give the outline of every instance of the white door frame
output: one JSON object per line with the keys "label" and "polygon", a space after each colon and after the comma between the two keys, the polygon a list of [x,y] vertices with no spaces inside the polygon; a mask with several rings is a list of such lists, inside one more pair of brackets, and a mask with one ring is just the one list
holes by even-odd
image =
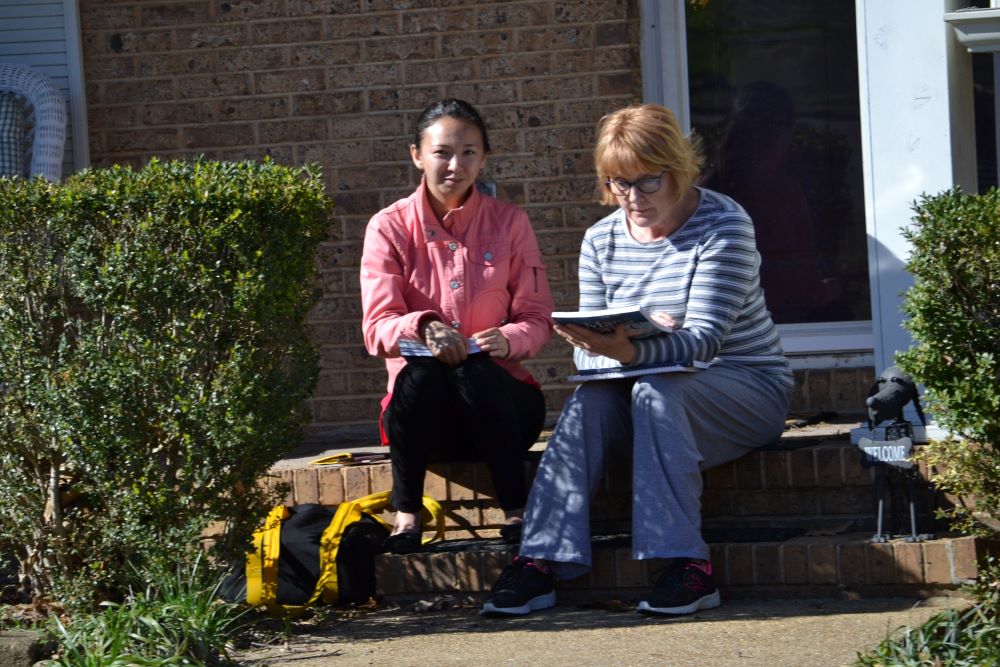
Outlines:
{"label": "white door frame", "polygon": [[89,138],[84,78],[80,22],[79,15],[78,0],[63,0],[66,42],[68,64],[69,84],[74,164],[74,168],[78,170],[90,166]]}
{"label": "white door frame", "polygon": [[913,281],[905,266],[911,248],[902,231],[913,219],[912,205],[923,193],[934,194],[960,184],[968,192],[976,192],[975,126],[973,112],[971,59],[943,19],[945,12],[965,4],[965,0],[856,0],[865,199],[876,362],[880,369],[892,364],[895,353],[911,347],[911,337],[903,327],[902,297]]}

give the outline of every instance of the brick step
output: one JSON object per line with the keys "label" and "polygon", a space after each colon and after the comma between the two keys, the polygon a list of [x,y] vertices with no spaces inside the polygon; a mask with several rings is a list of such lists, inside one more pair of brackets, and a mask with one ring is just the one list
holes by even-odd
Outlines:
{"label": "brick step", "polygon": [[[874,530],[875,522],[871,489],[874,470],[862,467],[857,448],[850,444],[849,430],[856,422],[825,429],[787,432],[778,443],[706,472],[702,504],[705,530],[720,533],[748,527],[787,528],[793,535],[818,530],[839,533],[851,530]],[[445,509],[447,538],[452,539],[496,537],[504,516],[495,501],[488,471],[482,463],[432,464],[426,477],[425,492],[440,501]],[[276,466],[271,480],[286,482],[292,490],[285,500],[286,504],[318,503],[332,507],[345,500],[392,488],[389,462],[371,464],[338,468],[303,464]],[[630,531],[631,501],[631,473],[629,460],[613,460],[592,504],[592,522],[596,533],[614,533]],[[928,530],[933,501],[929,494],[921,494],[921,530]],[[526,462],[526,474],[533,477],[541,451],[532,451],[533,459]]]}
{"label": "brick step", "polygon": [[[884,543],[869,543],[870,532],[824,537],[803,537],[782,541],[742,543],[728,542],[710,544],[714,571],[723,596],[816,597],[850,595],[865,597],[911,596],[922,597],[956,593],[961,584],[977,576],[978,564],[986,553],[996,553],[997,544],[978,538],[959,536],[941,537],[923,542],[892,541]],[[399,603],[440,595],[450,595],[459,603],[478,604],[516,553],[516,549],[497,540],[456,540],[432,545],[424,552],[402,556],[388,554],[377,557],[376,572],[378,596]],[[602,537],[594,540],[594,567],[588,575],[575,580],[556,583],[560,601],[572,603],[611,598],[633,602],[650,586],[662,561],[633,561],[626,537]]]}

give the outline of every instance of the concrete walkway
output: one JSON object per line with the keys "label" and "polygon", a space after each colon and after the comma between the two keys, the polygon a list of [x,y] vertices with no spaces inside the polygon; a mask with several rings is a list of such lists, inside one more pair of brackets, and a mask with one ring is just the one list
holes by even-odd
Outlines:
{"label": "concrete walkway", "polygon": [[884,637],[904,625],[917,625],[947,607],[965,607],[969,602],[956,598],[936,598],[921,601],[900,598],[867,600],[738,600],[725,603],[721,608],[678,619],[643,617],[633,612],[559,607],[519,619],[490,619],[479,617],[475,609],[465,608],[417,613],[409,609],[385,609],[347,620],[329,620],[300,628],[286,645],[252,649],[238,656],[240,665],[256,667],[344,667],[377,666],[408,667],[530,665],[568,667],[586,666],[657,667],[839,667],[853,664],[858,652],[875,646]]}

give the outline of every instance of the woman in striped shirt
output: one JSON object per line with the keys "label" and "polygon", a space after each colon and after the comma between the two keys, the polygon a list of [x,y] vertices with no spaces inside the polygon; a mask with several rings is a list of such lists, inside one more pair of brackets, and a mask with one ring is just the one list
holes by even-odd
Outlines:
{"label": "woman in striped shirt", "polygon": [[656,584],[638,605],[639,612],[679,615],[718,606],[720,596],[710,573],[709,550],[700,533],[701,470],[727,462],[780,437],[794,383],[760,287],[759,262],[751,219],[739,204],[722,194],[695,186],[702,160],[698,144],[684,136],[672,112],[658,104],[624,108],[601,119],[594,157],[602,202],[619,208],[586,231],[579,262],[580,311],[636,305],[654,311],[667,332],[634,340],[621,327],[612,334],[600,334],[578,326],[556,326],[556,331],[574,346],[576,354],[599,354],[626,365],[705,362],[709,368],[693,373],[658,373],[624,379],[587,381],[567,400],[534,482],[527,507],[520,556],[506,568],[482,611],[488,614],[522,614],[556,604],[552,580],[579,577],[591,568],[589,499],[602,476],[607,456],[631,455],[633,459],[633,558],[670,560]]}

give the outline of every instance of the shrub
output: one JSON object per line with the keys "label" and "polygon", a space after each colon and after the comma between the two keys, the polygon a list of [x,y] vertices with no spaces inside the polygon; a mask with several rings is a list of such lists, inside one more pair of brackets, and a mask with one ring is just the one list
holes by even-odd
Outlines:
{"label": "shrub", "polygon": [[0,534],[0,547],[15,554],[36,595],[55,595],[63,601],[124,594],[139,570],[194,557],[192,547],[209,522],[223,524],[216,548],[223,558],[241,557],[251,532],[274,497],[255,482],[296,440],[317,371],[316,355],[305,334],[305,315],[315,301],[314,254],[325,233],[330,205],[317,172],[265,163],[221,163],[199,160],[82,171],[60,186],[44,182],[0,179],[0,418]]}
{"label": "shrub", "polygon": [[[903,233],[913,248],[907,267],[914,277],[914,285],[905,296],[904,311],[910,316],[905,325],[914,336],[915,346],[898,357],[899,364],[926,388],[926,398],[930,409],[943,428],[965,439],[960,442],[951,438],[930,444],[924,455],[940,471],[933,480],[940,487],[961,497],[974,497],[977,513],[1000,519],[1000,372],[1000,191],[994,189],[983,195],[966,194],[955,188],[935,196],[924,196],[915,207],[915,225]],[[972,512],[965,506],[948,511],[958,528],[981,531]]]}

